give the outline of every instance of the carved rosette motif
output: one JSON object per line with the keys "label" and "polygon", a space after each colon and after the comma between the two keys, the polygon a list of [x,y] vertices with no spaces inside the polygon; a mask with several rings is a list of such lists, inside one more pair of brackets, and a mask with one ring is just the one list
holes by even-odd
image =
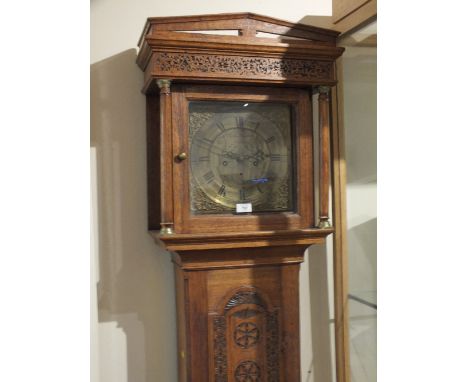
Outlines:
{"label": "carved rosette motif", "polygon": [[259,368],[258,364],[252,361],[245,361],[240,363],[237,367],[235,371],[235,375],[236,381],[241,382],[255,382],[260,381],[261,373],[260,366]]}
{"label": "carved rosette motif", "polygon": [[251,347],[257,344],[259,340],[260,336],[260,331],[256,324],[252,322],[243,322],[237,326],[234,335],[234,339],[236,344],[242,348],[246,349]]}
{"label": "carved rosette motif", "polygon": [[180,53],[159,53],[156,58],[155,63],[155,68],[156,72],[169,72],[173,75],[188,75],[193,76],[214,75],[234,77],[256,78],[263,77],[271,79],[308,80],[317,80],[332,79],[333,61],[308,60],[285,58],[253,57],[220,55],[211,55]]}
{"label": "carved rosette motif", "polygon": [[[224,311],[223,315],[216,315],[213,320],[214,342],[215,382],[228,382],[227,345],[227,324],[230,311],[234,308],[243,305],[258,305],[258,310],[247,307],[232,314],[233,317],[250,320],[237,325],[233,334],[235,344],[241,348],[246,349],[256,345],[262,335],[257,325],[250,321],[254,317],[259,314],[263,315],[265,320],[266,354],[266,370],[262,371],[266,374],[266,382],[279,382],[279,329],[278,310],[268,311],[268,306],[262,297],[255,290],[239,291],[230,298],[224,307]],[[235,380],[241,382],[255,382],[260,380],[261,367],[253,360],[246,360],[237,365],[233,368]]]}

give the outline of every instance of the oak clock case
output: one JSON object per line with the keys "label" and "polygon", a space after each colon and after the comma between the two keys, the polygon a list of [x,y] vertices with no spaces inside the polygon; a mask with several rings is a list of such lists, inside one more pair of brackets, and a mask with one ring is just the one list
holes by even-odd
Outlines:
{"label": "oak clock case", "polygon": [[[174,166],[174,193],[180,202],[174,204],[174,232],[208,233],[257,231],[262,229],[307,228],[313,225],[313,210],[306,201],[313,198],[313,181],[311,172],[306,169],[312,167],[312,136],[310,94],[307,90],[282,88],[197,85],[174,85],[172,91],[172,120],[176,122],[174,140],[176,159]],[[251,205],[251,214],[241,214],[236,208],[246,204]]]}
{"label": "oak clock case", "polygon": [[[333,232],[329,212],[330,162],[330,88],[336,85],[334,63],[344,50],[336,47],[337,32],[249,13],[149,18],[142,33],[137,63],[145,73],[143,90],[147,103],[148,217],[149,230],[158,245],[171,252],[176,278],[179,382],[300,382],[299,289],[299,268],[307,246],[324,243],[326,236]],[[318,134],[314,134],[312,111],[314,102],[318,103]],[[238,36],[222,36],[220,30],[238,30]],[[271,38],[256,37],[259,32],[270,34]]]}

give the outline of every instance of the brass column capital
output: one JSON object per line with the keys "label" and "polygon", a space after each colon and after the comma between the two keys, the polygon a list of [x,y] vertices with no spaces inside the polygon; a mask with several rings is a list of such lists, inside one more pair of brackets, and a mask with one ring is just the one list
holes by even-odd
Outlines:
{"label": "brass column capital", "polygon": [[322,94],[326,93],[324,94],[329,94],[329,93],[331,89],[331,87],[329,86],[318,86],[317,89],[318,93]]}
{"label": "brass column capital", "polygon": [[159,79],[156,81],[158,86],[160,89],[160,93],[163,94],[170,94],[171,90],[170,92],[171,80],[169,79]]}

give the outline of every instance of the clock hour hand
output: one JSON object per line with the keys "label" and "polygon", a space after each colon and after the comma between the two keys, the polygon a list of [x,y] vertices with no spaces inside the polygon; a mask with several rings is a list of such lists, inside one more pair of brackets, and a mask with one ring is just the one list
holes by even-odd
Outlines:
{"label": "clock hour hand", "polygon": [[245,155],[244,154],[243,159],[253,159],[258,161],[260,160],[264,160],[265,155],[263,151],[259,149],[253,154],[249,155]]}
{"label": "clock hour hand", "polygon": [[230,151],[223,151],[222,156],[229,159],[234,159],[238,161],[242,161],[244,159],[238,154],[234,153]]}

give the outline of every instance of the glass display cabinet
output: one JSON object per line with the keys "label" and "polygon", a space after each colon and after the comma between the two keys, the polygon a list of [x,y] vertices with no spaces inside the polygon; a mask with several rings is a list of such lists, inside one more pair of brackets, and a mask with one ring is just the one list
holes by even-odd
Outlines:
{"label": "glass display cabinet", "polygon": [[348,281],[349,346],[351,379],[354,382],[377,382],[376,362],[377,296],[376,265],[377,261],[377,172],[376,143],[377,131],[376,127],[377,79],[377,22],[375,21],[342,39],[340,45],[346,48],[341,64],[342,75],[341,79],[343,104],[343,121],[345,133],[345,144],[347,175],[346,189],[347,219]]}

